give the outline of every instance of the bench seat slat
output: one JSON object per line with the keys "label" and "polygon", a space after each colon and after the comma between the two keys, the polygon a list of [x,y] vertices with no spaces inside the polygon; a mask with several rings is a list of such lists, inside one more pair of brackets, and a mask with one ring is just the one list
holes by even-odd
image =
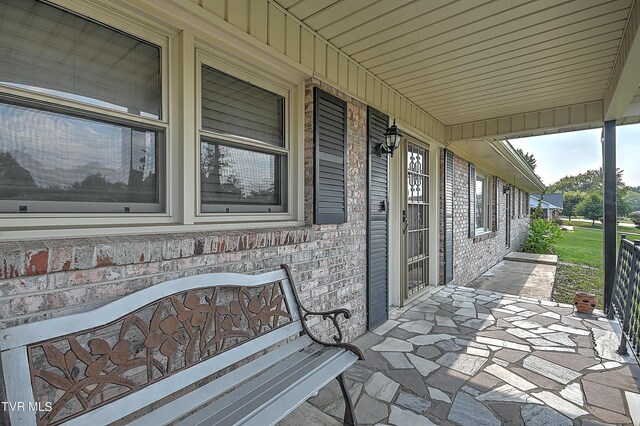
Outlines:
{"label": "bench seat slat", "polygon": [[[180,426],[203,426],[244,424],[252,419],[255,413],[257,425],[273,424],[307,399],[318,389],[323,386],[355,362],[357,356],[343,349],[322,347],[321,355],[310,353],[305,363],[292,367],[288,360],[283,360],[283,364],[291,367],[283,374],[278,375],[275,380],[267,380],[259,374],[241,388],[237,389],[212,405],[206,407],[179,423]],[[284,410],[278,418],[273,412],[264,417],[261,412],[270,413],[270,406],[282,400],[285,406],[292,406]],[[295,389],[294,393],[290,395],[289,389]]]}
{"label": "bench seat slat", "polygon": [[280,364],[264,372],[253,377],[250,382],[243,385],[207,409],[208,421],[204,422],[207,426],[235,424],[238,418],[246,417],[246,412],[260,406],[261,402],[278,394],[284,389],[297,381],[299,377],[304,377],[308,372],[326,364],[339,355],[341,349],[329,349],[320,345],[315,345],[301,352],[300,356],[287,358]]}
{"label": "bench seat slat", "polygon": [[279,421],[312,396],[320,389],[341,374],[358,360],[358,356],[346,350],[337,358],[330,363],[308,375],[305,380],[300,382],[266,404],[257,411],[253,412],[244,419],[241,424],[244,426],[253,426],[272,425]]}
{"label": "bench seat slat", "polygon": [[134,393],[135,397],[122,398],[88,412],[84,415],[69,420],[64,426],[85,426],[89,424],[102,424],[115,421],[130,413],[147,406],[181,389],[187,385],[205,378],[219,370],[225,368],[250,355],[259,352],[280,341],[297,335],[302,329],[301,322],[294,322],[260,336],[209,359],[172,375],[150,385]]}
{"label": "bench seat slat", "polygon": [[283,359],[308,347],[314,343],[308,336],[302,336],[247,364],[226,374],[187,394],[156,409],[140,418],[130,422],[128,426],[145,426],[150,424],[159,426],[168,424],[214,399],[221,394],[253,376],[258,372],[280,364]]}

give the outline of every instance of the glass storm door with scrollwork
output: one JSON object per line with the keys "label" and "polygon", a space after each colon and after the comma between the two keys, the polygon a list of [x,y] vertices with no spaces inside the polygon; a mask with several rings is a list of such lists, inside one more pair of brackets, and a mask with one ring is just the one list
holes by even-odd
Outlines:
{"label": "glass storm door with scrollwork", "polygon": [[429,175],[429,149],[409,142],[406,145],[406,204],[403,212],[404,246],[404,256],[406,264],[404,286],[404,299],[409,299],[427,287],[429,275]]}

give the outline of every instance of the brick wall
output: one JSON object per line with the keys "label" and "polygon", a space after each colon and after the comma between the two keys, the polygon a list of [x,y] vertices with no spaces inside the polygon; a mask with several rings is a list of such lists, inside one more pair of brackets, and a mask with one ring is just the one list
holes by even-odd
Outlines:
{"label": "brick wall", "polygon": [[[529,217],[523,215],[518,218],[516,209],[516,216],[512,216],[511,223],[511,244],[507,248],[506,241],[506,196],[501,189],[505,183],[499,179],[498,204],[498,230],[469,239],[469,207],[468,203],[469,185],[469,162],[459,157],[454,155],[454,183],[453,218],[454,232],[453,238],[454,250],[453,259],[454,269],[452,285],[465,285],[483,273],[501,260],[508,252],[521,250],[528,229]],[[444,150],[440,149],[440,174],[442,178],[440,184],[440,215],[444,218]],[[440,232],[440,251],[441,259],[444,259],[444,231],[442,226]],[[440,266],[440,282],[444,283],[444,260]]]}
{"label": "brick wall", "polygon": [[[272,270],[282,263],[291,264],[295,282],[303,303],[315,310],[326,310],[342,306],[352,310],[353,317],[344,324],[347,339],[351,340],[366,331],[366,109],[364,105],[345,97],[332,88],[322,85],[323,89],[348,101],[348,224],[313,226],[313,86],[321,84],[310,79],[305,90],[305,212],[306,226],[298,228],[199,233],[109,237],[0,243],[0,328],[89,309],[165,280],[207,272],[256,272]],[[331,330],[327,323],[317,325],[317,332],[326,337]]]}

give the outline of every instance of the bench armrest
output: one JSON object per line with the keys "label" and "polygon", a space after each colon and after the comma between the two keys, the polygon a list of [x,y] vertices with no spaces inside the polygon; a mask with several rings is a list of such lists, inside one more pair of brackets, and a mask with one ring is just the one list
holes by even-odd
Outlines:
{"label": "bench armrest", "polygon": [[[352,352],[358,356],[360,360],[364,360],[364,356],[361,350],[354,345],[342,342],[343,338],[343,334],[338,321],[338,316],[341,315],[346,319],[351,318],[351,312],[345,308],[340,308],[328,311],[312,311],[306,308],[301,302],[298,295],[297,290],[293,282],[292,276],[289,266],[284,264],[280,266],[285,270],[296,300],[301,317],[303,328],[312,340],[323,345],[344,348]],[[319,339],[307,326],[306,321],[313,316],[320,316],[324,320],[330,320],[338,333],[332,337],[335,342],[326,342]]]}

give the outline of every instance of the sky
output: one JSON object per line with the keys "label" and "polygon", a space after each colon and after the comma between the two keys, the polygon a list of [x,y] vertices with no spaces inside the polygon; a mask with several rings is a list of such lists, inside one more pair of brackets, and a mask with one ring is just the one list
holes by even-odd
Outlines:
{"label": "sky", "polygon": [[[600,140],[601,134],[601,129],[592,129],[588,130],[514,139],[508,139],[512,146],[534,155],[537,161],[536,173],[540,176],[545,185],[551,185],[563,177],[576,175],[602,166],[602,153]],[[617,167],[623,170],[623,181],[630,186],[640,186],[640,124],[618,126],[616,130],[617,152]]]}

